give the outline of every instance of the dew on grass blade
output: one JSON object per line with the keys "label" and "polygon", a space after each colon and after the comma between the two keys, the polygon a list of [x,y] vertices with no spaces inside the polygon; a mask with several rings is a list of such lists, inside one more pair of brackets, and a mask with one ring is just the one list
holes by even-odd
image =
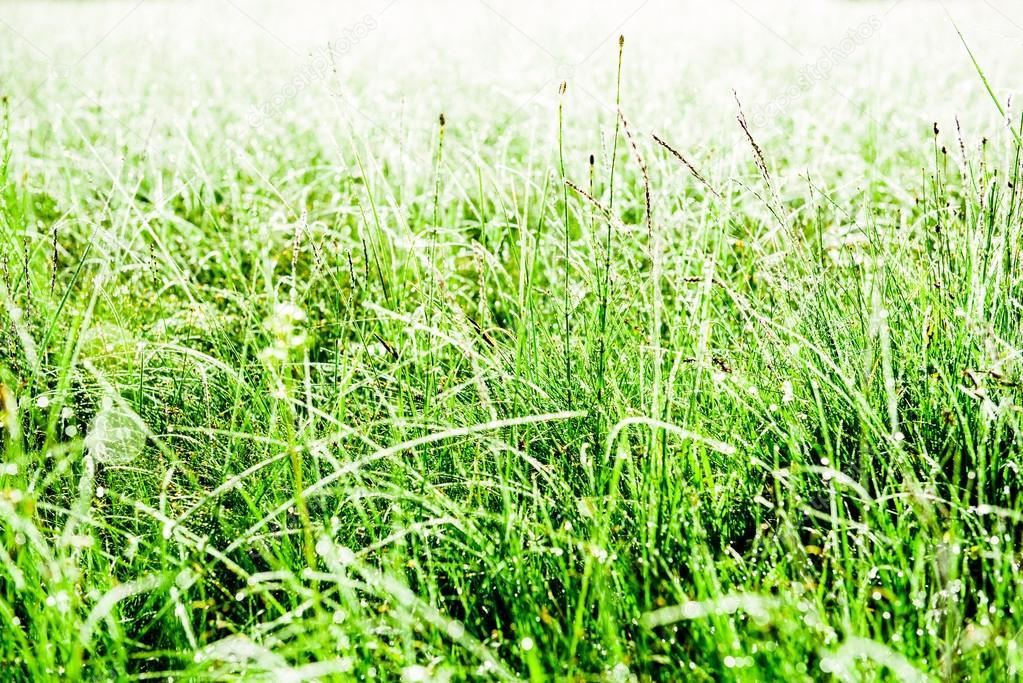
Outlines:
{"label": "dew on grass blade", "polygon": [[122,465],[130,463],[140,454],[145,443],[145,432],[141,418],[118,397],[108,394],[103,397],[100,407],[89,428],[84,442],[89,454],[96,462],[108,465]]}

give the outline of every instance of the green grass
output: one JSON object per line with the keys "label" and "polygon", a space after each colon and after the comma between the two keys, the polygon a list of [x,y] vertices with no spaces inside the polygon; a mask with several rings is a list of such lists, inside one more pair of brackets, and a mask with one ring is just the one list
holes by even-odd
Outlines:
{"label": "green grass", "polygon": [[[461,119],[432,112],[408,128],[365,122],[336,97],[311,89],[255,130],[246,126],[242,94],[254,81],[202,80],[208,108],[183,109],[173,125],[153,114],[193,96],[156,61],[145,72],[169,89],[104,103],[68,87],[12,76],[0,131],[0,244],[2,251],[0,374],[0,679],[259,680],[1006,680],[1020,672],[1023,417],[1020,114],[1010,108],[1011,129],[976,114],[969,132],[904,120],[921,79],[877,105],[806,120],[798,109],[766,131],[731,120],[707,131],[658,127],[653,90],[630,84],[630,41],[621,67],[613,40],[598,56],[612,69],[602,91],[621,111],[587,108],[570,81],[558,105],[507,120],[484,92],[451,95]],[[987,112],[998,81],[968,74],[984,53],[962,54],[972,113]]]}

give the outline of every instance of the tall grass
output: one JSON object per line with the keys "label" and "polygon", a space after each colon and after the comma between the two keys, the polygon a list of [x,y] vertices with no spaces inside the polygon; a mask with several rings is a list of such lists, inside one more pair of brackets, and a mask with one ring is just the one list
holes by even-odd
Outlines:
{"label": "tall grass", "polygon": [[[981,680],[1019,675],[1021,503],[1020,350],[1023,346],[1018,121],[971,137],[921,129],[912,141],[877,139],[902,151],[873,162],[890,180],[851,187],[841,178],[794,166],[779,135],[761,139],[738,111],[745,148],[738,164],[683,147],[678,131],[644,131],[642,94],[623,98],[620,41],[615,106],[600,122],[611,143],[602,149],[576,148],[571,107],[559,105],[555,134],[540,142],[513,128],[500,143],[478,148],[453,115],[411,148],[383,143],[347,120],[326,136],[283,121],[242,140],[230,156],[182,139],[178,164],[144,156],[143,141],[130,140],[113,166],[102,117],[72,120],[64,132],[63,183],[42,184],[5,104],[0,140],[0,241],[3,251],[0,387],[4,450],[0,476],[0,669],[9,680],[88,679],[442,680],[446,679]],[[235,131],[234,112],[214,125]]]}

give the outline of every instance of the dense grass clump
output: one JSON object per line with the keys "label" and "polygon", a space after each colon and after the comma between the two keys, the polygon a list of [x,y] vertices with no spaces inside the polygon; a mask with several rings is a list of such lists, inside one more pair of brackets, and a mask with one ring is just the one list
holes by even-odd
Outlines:
{"label": "dense grass clump", "polygon": [[86,679],[267,680],[980,680],[1018,676],[1023,508],[1020,500],[1023,310],[1019,112],[973,137],[944,123],[896,134],[855,132],[845,154],[814,165],[813,155],[850,131],[780,118],[777,129],[760,130],[737,103],[734,143],[727,152],[681,146],[679,131],[643,128],[645,99],[617,83],[613,109],[573,121],[572,84],[561,87],[546,137],[514,124],[481,141],[481,120],[440,116],[398,139],[359,124],[327,95],[320,102],[332,119],[269,118],[253,129],[226,98],[144,138],[117,130],[125,111],[69,101],[60,116],[26,130],[9,98],[0,125],[0,245],[2,252],[0,371],[0,676],[8,680]]}

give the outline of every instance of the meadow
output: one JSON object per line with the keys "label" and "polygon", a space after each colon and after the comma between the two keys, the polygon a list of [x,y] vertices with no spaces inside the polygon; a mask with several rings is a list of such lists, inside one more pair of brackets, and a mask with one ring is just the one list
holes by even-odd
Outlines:
{"label": "meadow", "polygon": [[871,1],[504,3],[488,0],[335,2],[54,0],[0,2],[0,680],[453,681],[958,681],[1017,680],[1022,666],[1023,298],[1019,74],[1023,16],[1007,2]]}

